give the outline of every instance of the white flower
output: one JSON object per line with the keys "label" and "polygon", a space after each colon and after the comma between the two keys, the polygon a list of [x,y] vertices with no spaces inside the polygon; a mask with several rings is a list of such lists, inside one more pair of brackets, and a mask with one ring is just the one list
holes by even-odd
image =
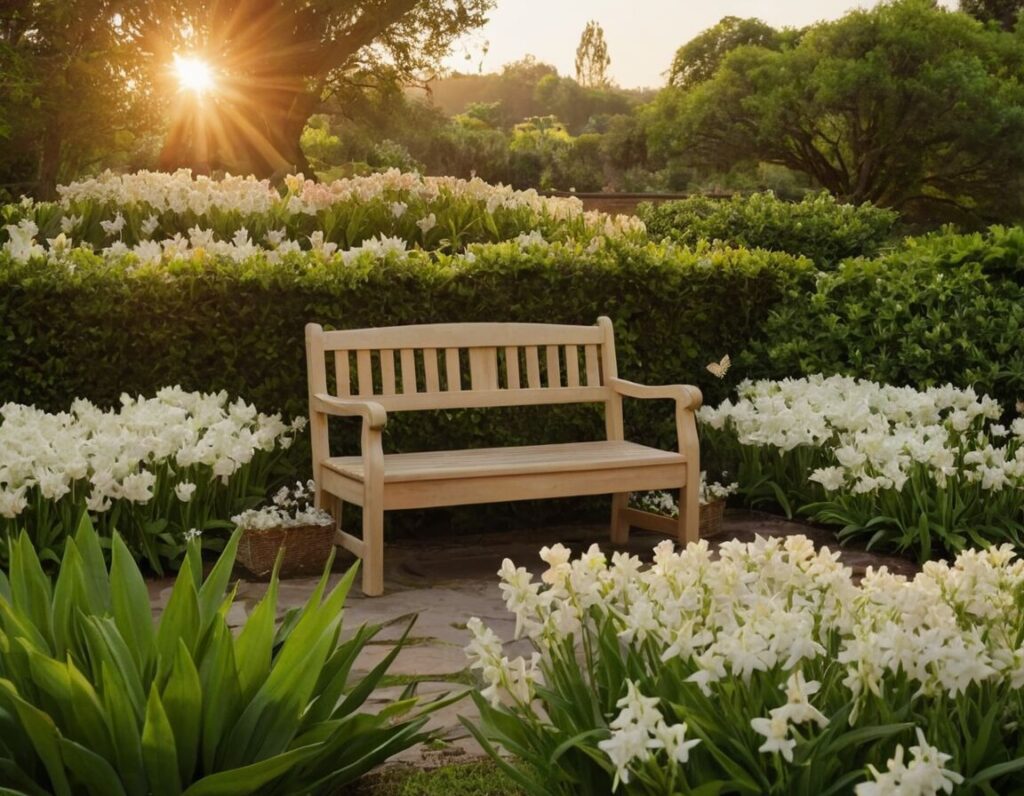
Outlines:
{"label": "white flower", "polygon": [[24,487],[14,490],[7,488],[0,488],[0,516],[9,519],[13,519],[22,513],[28,505],[27,500],[24,495]]}
{"label": "white flower", "polygon": [[751,726],[754,731],[766,738],[765,742],[759,747],[758,751],[764,753],[779,752],[788,763],[793,761],[793,750],[796,745],[796,741],[788,737],[789,725],[784,715],[775,715],[775,710],[769,718],[755,718],[751,720]]}
{"label": "white flower", "polygon": [[185,481],[178,484],[174,487],[175,494],[178,500],[184,503],[190,502],[197,488],[196,484]]}
{"label": "white flower", "polygon": [[159,220],[156,215],[149,215],[140,225],[140,229],[144,236],[149,237],[155,232],[159,225]]}
{"label": "white flower", "polygon": [[961,774],[945,768],[945,763],[951,760],[951,756],[928,744],[920,728],[915,728],[919,745],[910,748],[911,760],[907,765],[903,763],[904,752],[901,745],[897,745],[894,756],[888,762],[886,771],[880,772],[873,766],[868,766],[873,780],[858,784],[855,789],[856,796],[935,796],[940,793],[952,793],[955,786],[963,783],[964,778]]}
{"label": "white flower", "polygon": [[416,225],[424,235],[436,226],[437,221],[435,213],[430,213],[429,215],[417,221]]}
{"label": "white flower", "polygon": [[101,221],[100,224],[104,232],[105,232],[109,235],[113,235],[121,233],[125,225],[125,218],[119,210],[113,219],[108,221]]}
{"label": "white flower", "polygon": [[408,207],[406,203],[396,201],[396,202],[391,203],[390,208],[391,213],[396,219],[401,217],[406,211]]}

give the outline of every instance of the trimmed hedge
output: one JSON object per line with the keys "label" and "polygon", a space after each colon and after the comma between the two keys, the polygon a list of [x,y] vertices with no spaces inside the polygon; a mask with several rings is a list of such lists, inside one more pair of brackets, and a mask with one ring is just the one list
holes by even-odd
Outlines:
{"label": "trimmed hedge", "polygon": [[[612,243],[594,251],[574,244],[522,247],[506,243],[473,247],[470,257],[436,257],[416,251],[379,260],[365,256],[350,264],[295,254],[274,265],[259,255],[243,263],[211,258],[140,267],[132,257],[110,260],[79,250],[67,264],[17,263],[0,257],[0,401],[18,401],[60,411],[79,395],[112,406],[122,392],[148,394],[168,383],[205,391],[222,389],[251,401],[262,411],[280,410],[291,416],[307,412],[303,325],[313,320],[338,329],[458,321],[531,321],[590,324],[605,313],[615,322],[621,375],[651,383],[696,382],[713,403],[725,397],[728,388],[705,371],[705,364],[727,352],[735,356],[757,338],[769,310],[800,284],[811,285],[813,270],[806,260],[766,251],[685,249],[671,245]],[[393,414],[388,422],[386,444],[392,451],[596,439],[604,432],[599,407],[585,405]],[[631,435],[651,443],[674,444],[674,422],[668,405],[629,403],[626,416]]]}
{"label": "trimmed hedge", "polygon": [[842,373],[891,384],[925,387],[949,382],[958,386],[973,385],[979,394],[989,393],[1010,410],[1024,392],[1024,229],[995,227],[984,233],[961,235],[945,232],[906,240],[901,248],[875,260],[857,259],[843,263],[835,273],[821,274],[811,295],[796,290],[787,301],[776,305],[762,331],[762,339],[744,359],[752,374],[767,377]]}
{"label": "trimmed hedge", "polygon": [[771,192],[737,195],[725,201],[698,196],[656,205],[646,203],[639,205],[638,214],[645,223],[652,238],[668,238],[687,245],[695,245],[700,241],[721,241],[727,245],[783,251],[808,257],[820,268],[828,269],[846,257],[874,255],[890,240],[899,217],[897,212],[864,204],[859,206],[840,204],[828,193],[807,196],[799,202],[790,202],[779,199]]}

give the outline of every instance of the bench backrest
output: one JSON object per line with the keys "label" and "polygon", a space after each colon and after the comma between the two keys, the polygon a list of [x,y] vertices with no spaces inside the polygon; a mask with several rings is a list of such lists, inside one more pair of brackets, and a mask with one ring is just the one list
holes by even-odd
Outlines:
{"label": "bench backrest", "polygon": [[355,397],[372,399],[391,411],[608,401],[612,394],[606,383],[617,375],[613,331],[611,321],[603,316],[594,327],[527,323],[476,323],[420,325],[352,330],[325,331],[316,323],[306,327],[307,364],[312,392],[327,392],[340,398]]}

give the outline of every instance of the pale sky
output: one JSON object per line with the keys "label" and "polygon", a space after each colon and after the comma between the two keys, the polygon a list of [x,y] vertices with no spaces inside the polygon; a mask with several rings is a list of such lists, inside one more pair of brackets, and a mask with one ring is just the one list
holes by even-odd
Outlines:
{"label": "pale sky", "polygon": [[[818,20],[837,18],[850,8],[875,5],[871,0],[720,0],[709,2],[684,2],[680,0],[498,0],[488,25],[459,45],[446,64],[459,71],[475,72],[481,64],[484,72],[498,71],[503,64],[519,59],[528,53],[556,66],[562,75],[574,76],[575,50],[588,19],[595,19],[604,27],[611,60],[610,75],[623,87],[657,87],[663,84],[675,50],[699,32],[713,25],[723,16],[756,17],[776,27],[803,26]],[[481,59],[480,44],[486,40],[490,50]],[[942,5],[955,8],[957,0],[941,0]],[[473,57],[465,61],[467,52]]]}

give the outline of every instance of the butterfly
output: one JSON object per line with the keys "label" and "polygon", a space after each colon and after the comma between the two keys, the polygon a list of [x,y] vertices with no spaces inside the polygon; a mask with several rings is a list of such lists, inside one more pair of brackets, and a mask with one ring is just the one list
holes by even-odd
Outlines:
{"label": "butterfly", "polygon": [[719,362],[713,362],[707,365],[706,369],[717,378],[722,379],[725,377],[731,365],[731,361],[730,356],[726,353]]}

